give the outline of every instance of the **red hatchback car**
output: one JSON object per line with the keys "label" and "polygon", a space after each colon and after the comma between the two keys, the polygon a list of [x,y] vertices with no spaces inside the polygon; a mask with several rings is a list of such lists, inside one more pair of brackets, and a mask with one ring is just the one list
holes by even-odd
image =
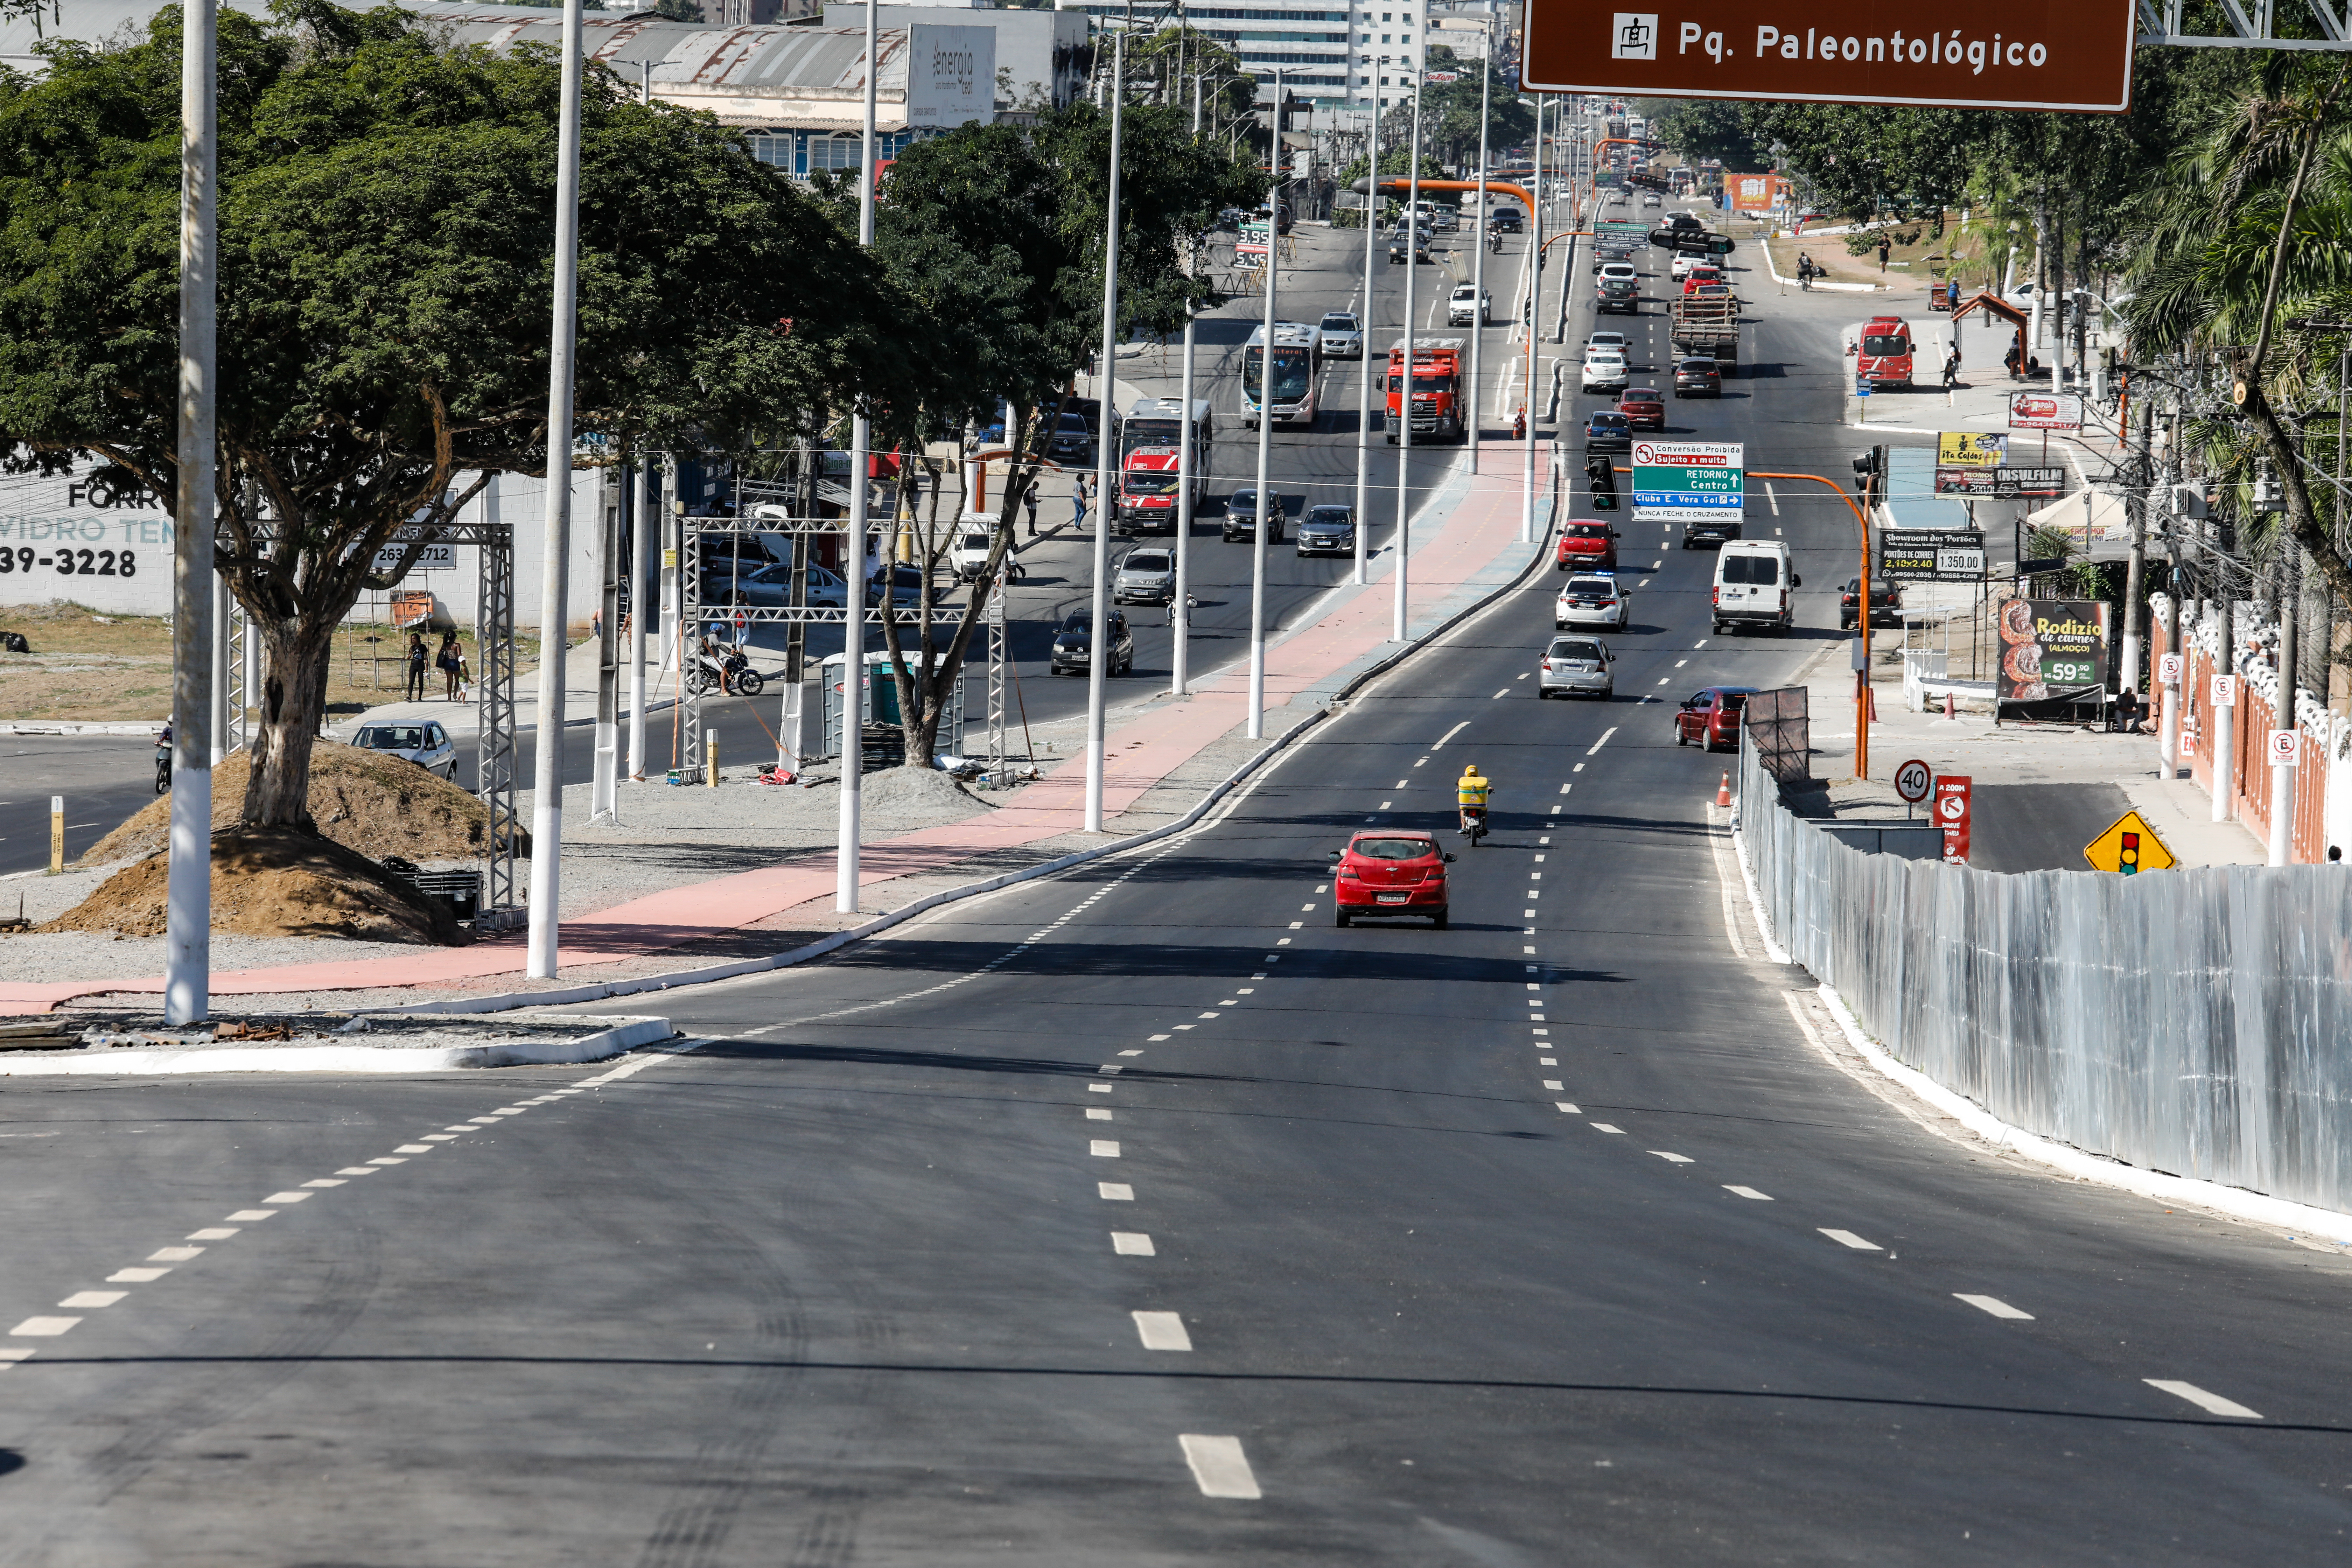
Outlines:
{"label": "red hatchback car", "polygon": [[1428,917],[1438,930],[1447,929],[1449,910],[1445,865],[1454,860],[1429,834],[1391,830],[1357,833],[1344,851],[1332,851],[1335,925],[1348,928],[1356,918]]}
{"label": "red hatchback car", "polygon": [[1705,689],[1681,703],[1675,721],[1677,745],[1685,745],[1696,741],[1705,750],[1737,749],[1745,699],[1758,689],[1716,687]]}
{"label": "red hatchback car", "polygon": [[1616,541],[1620,534],[1605,522],[1593,520],[1572,520],[1564,524],[1557,551],[1558,570],[1613,571],[1617,565]]}
{"label": "red hatchback car", "polygon": [[1663,400],[1655,387],[1631,387],[1620,395],[1616,411],[1623,416],[1629,428],[1664,431],[1665,425],[1665,413]]}

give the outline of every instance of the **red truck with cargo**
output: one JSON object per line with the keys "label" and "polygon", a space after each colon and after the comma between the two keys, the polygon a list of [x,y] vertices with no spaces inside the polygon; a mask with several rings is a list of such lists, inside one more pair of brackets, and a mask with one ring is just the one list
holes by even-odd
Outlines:
{"label": "red truck with cargo", "polygon": [[[1413,348],[1411,426],[1415,439],[1465,441],[1468,416],[1464,361],[1467,340],[1458,338],[1442,338],[1415,342]],[[1386,422],[1390,445],[1399,441],[1404,350],[1401,343],[1391,347],[1386,381]]]}

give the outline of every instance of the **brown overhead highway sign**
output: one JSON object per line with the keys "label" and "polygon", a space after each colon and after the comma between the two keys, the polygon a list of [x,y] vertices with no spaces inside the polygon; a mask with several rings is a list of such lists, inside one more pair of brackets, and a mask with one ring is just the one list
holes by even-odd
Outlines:
{"label": "brown overhead highway sign", "polygon": [[1528,0],[1523,85],[1528,90],[2119,113],[2129,109],[2135,0],[2024,0],[1987,10],[1943,10],[1946,20],[1917,32],[1937,9],[1882,0]]}

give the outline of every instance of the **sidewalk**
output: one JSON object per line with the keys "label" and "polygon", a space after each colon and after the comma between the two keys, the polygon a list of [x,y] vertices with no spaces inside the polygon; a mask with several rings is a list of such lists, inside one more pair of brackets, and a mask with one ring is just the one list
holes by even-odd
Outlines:
{"label": "sidewalk", "polygon": [[[653,894],[564,923],[559,962],[567,970],[632,958],[754,924],[831,899],[835,864],[827,858],[754,870]],[[1416,518],[1412,573],[1416,640],[1517,574],[1538,552],[1549,521],[1549,502],[1539,503],[1538,545],[1517,542],[1521,500],[1515,476],[1454,476]],[[1391,559],[1377,563],[1371,583],[1334,590],[1313,618],[1268,646],[1266,674],[1267,732],[1276,735],[1327,702],[1331,693],[1391,654]],[[1085,758],[1076,756],[993,812],[863,846],[860,887],[873,888],[1073,833],[1083,825]],[[1189,698],[1112,715],[1104,779],[1105,817],[1115,819],[1162,778],[1238,728],[1244,716],[1247,670],[1236,668],[1206,681]],[[213,975],[214,994],[231,995],[445,984],[522,971],[526,957],[523,942],[511,937],[460,949],[412,950],[357,963],[285,965]],[[0,1013],[44,1012],[78,995],[161,992],[161,977],[0,984]]]}

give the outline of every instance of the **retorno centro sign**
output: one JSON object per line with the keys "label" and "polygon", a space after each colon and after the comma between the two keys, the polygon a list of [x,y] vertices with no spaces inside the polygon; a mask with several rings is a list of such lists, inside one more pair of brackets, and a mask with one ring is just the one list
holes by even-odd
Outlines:
{"label": "retorno centro sign", "polygon": [[1937,8],[1883,0],[1696,0],[1655,11],[1622,10],[1580,0],[1528,0],[1524,85],[1529,90],[2103,112],[2128,110],[2134,21],[2131,0],[2026,0],[1989,9]]}

